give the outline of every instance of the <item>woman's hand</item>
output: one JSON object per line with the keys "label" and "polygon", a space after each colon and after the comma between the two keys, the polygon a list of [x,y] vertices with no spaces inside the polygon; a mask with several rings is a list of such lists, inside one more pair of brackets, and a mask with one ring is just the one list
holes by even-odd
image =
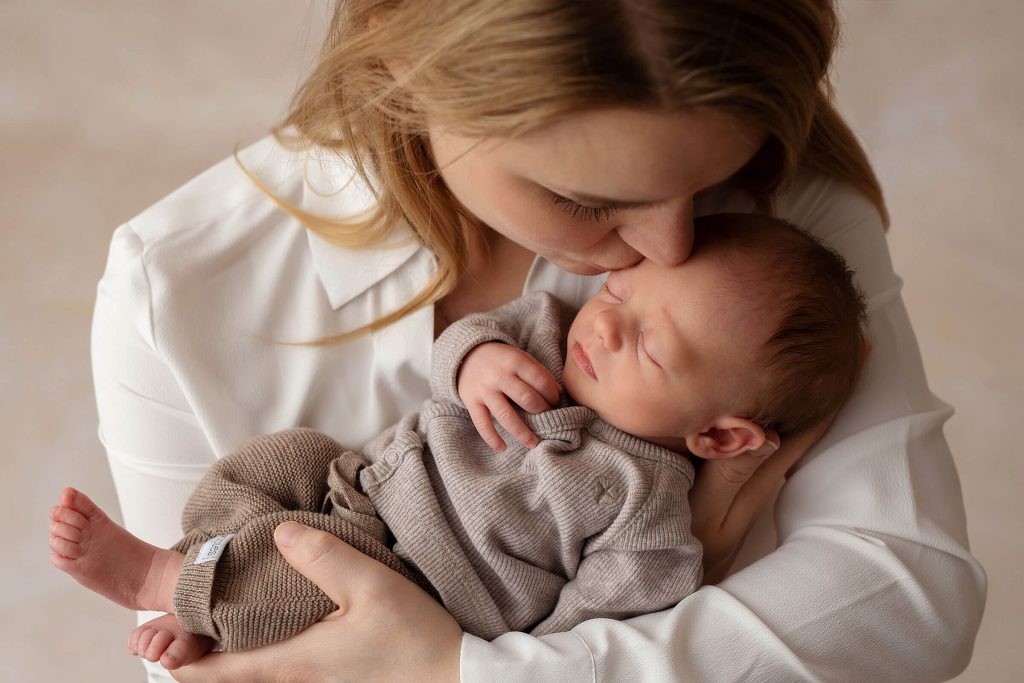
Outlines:
{"label": "woman's hand", "polygon": [[330,535],[289,521],[276,528],[275,540],[281,553],[294,568],[319,586],[340,608],[293,638],[242,653],[213,653],[193,664],[170,673],[180,683],[284,683],[319,683],[329,681],[458,681],[462,632],[458,624],[444,608],[413,583]]}
{"label": "woman's hand", "polygon": [[821,438],[833,421],[829,418],[813,428],[789,438],[780,446],[778,436],[772,433],[762,448],[761,454],[753,452],[727,459],[707,460],[701,465],[689,497],[692,511],[692,530],[703,545],[704,585],[713,585],[725,578],[753,521],[769,500],[792,466]]}

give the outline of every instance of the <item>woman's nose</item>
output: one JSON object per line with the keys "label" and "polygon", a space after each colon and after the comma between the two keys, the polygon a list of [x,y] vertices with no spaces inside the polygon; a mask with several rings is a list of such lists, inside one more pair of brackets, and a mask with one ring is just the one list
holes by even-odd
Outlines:
{"label": "woman's nose", "polygon": [[594,331],[606,349],[613,352],[617,351],[622,345],[621,325],[611,310],[606,310],[601,312],[594,318],[593,323]]}
{"label": "woman's nose", "polygon": [[672,202],[637,213],[632,222],[619,230],[621,238],[647,258],[662,266],[671,267],[682,263],[689,256],[693,241],[693,200],[688,198],[684,201]]}

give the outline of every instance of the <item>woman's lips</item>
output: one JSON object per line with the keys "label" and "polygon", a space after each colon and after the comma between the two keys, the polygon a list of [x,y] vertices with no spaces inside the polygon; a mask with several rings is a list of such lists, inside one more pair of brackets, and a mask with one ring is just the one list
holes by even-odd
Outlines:
{"label": "woman's lips", "polygon": [[571,353],[574,361],[583,372],[596,381],[597,377],[592,364],[585,350],[578,342],[574,342]]}

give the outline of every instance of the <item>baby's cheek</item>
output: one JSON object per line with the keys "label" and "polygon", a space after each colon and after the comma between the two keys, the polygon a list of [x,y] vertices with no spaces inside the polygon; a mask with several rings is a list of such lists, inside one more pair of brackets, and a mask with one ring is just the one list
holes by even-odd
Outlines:
{"label": "baby's cheek", "polygon": [[639,389],[615,391],[611,396],[614,403],[610,412],[614,414],[613,420],[620,429],[635,435],[642,435],[651,433],[652,422],[656,423],[656,416],[652,415],[652,410],[657,410],[658,406],[649,392]]}

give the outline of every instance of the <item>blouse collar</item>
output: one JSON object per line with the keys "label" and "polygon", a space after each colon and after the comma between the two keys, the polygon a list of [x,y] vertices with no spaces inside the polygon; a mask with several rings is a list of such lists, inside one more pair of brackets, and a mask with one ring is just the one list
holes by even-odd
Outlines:
{"label": "blouse collar", "polygon": [[308,240],[316,270],[325,289],[333,309],[337,310],[382,281],[424,248],[409,227],[403,224],[395,229],[384,243],[363,249],[352,249],[341,247],[307,229]]}
{"label": "blouse collar", "polygon": [[[347,248],[335,244],[311,230],[306,230],[315,267],[333,308],[337,310],[368,290],[373,288],[425,248],[406,221],[397,224],[383,243],[364,248]],[[344,219],[364,217],[377,203],[377,197],[357,173],[352,162],[342,157],[313,158],[306,159],[301,205],[302,209],[314,215]]]}

